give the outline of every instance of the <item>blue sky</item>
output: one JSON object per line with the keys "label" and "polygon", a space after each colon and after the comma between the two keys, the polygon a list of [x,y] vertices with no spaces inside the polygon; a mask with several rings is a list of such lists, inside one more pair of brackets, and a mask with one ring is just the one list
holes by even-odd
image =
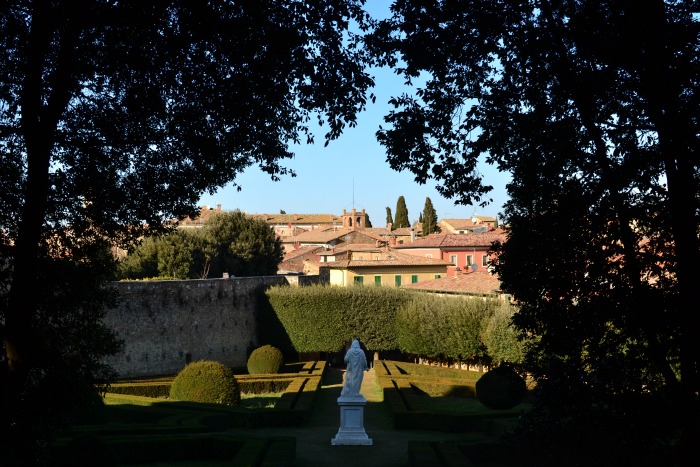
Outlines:
{"label": "blue sky", "polygon": [[[397,172],[389,167],[384,150],[376,140],[375,134],[389,110],[388,99],[402,92],[403,81],[389,70],[376,69],[369,72],[376,78],[373,91],[377,98],[375,104],[369,103],[366,111],[359,115],[357,127],[346,129],[341,137],[324,147],[322,128],[316,132],[316,145],[293,145],[294,159],[284,161],[284,165],[296,171],[297,177],[284,176],[281,181],[274,182],[255,166],[249,168],[237,177],[236,181],[242,188],[241,192],[230,186],[221,187],[214,195],[205,194],[200,201],[200,205],[214,206],[221,203],[223,210],[239,209],[248,213],[275,214],[283,210],[289,214],[341,214],[342,210],[365,209],[374,227],[384,226],[387,206],[395,214],[398,197],[405,196],[410,221],[417,220],[424,207],[426,197],[430,198],[440,218],[466,218],[474,214],[497,217],[507,197],[505,186],[511,176],[499,172],[492,166],[481,164],[478,168],[486,183],[495,187],[490,196],[494,202],[484,208],[477,206],[461,206],[443,197],[436,191],[434,180],[420,186],[409,171]],[[370,10],[375,15],[385,15],[388,2],[369,0]]]}

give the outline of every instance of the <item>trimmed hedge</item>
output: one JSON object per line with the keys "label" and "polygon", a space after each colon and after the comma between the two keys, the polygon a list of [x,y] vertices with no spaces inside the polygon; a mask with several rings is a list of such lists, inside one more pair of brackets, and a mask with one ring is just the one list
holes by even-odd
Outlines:
{"label": "trimmed hedge", "polygon": [[177,375],[170,388],[170,398],[174,400],[183,401],[214,403],[232,406],[240,405],[240,390],[233,371],[221,363],[203,360],[190,363]]}
{"label": "trimmed hedge", "polygon": [[504,303],[497,307],[495,311],[486,324],[481,337],[487,349],[488,354],[492,359],[494,364],[498,365],[504,362],[515,364],[522,363],[525,355],[525,342],[519,340],[516,330],[512,327],[511,323],[513,315],[517,312],[517,308],[507,303]]}
{"label": "trimmed hedge", "polygon": [[399,310],[405,307],[416,296],[417,292],[389,287],[338,287],[323,285],[313,285],[302,287],[277,286],[267,289],[266,295],[277,317],[286,331],[296,352],[336,352],[352,339],[358,339],[368,348],[376,351],[396,349],[396,316]]}
{"label": "trimmed hedge", "polygon": [[502,365],[491,370],[483,375],[476,383],[476,391],[478,400],[484,405],[492,409],[501,410],[507,410],[514,407],[523,401],[527,393],[527,388],[525,380],[509,365]]}
{"label": "trimmed hedge", "polygon": [[462,361],[478,360],[486,357],[485,348],[481,340],[482,331],[499,302],[493,299],[478,299],[459,297],[438,297],[421,294],[409,303],[398,312],[396,325],[398,349],[406,353],[440,359],[456,359]]}
{"label": "trimmed hedge", "polygon": [[255,349],[248,358],[247,363],[247,369],[249,374],[277,374],[283,364],[284,360],[282,352],[272,345],[265,345]]}

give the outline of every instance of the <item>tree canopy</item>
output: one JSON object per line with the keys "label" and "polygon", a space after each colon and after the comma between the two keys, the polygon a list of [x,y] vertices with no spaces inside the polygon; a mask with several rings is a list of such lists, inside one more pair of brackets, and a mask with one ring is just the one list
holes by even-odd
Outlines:
{"label": "tree canopy", "polygon": [[[612,0],[603,2],[497,1],[474,0],[466,2],[397,0],[392,7],[393,17],[381,23],[370,45],[385,64],[394,65],[409,83],[420,77],[422,84],[415,94],[393,97],[394,108],[377,134],[395,170],[411,169],[420,183],[435,178],[440,192],[462,204],[487,203],[489,187],[476,168],[482,159],[513,175],[503,219],[510,233],[501,248],[497,267],[503,290],[513,294],[521,306],[513,321],[521,332],[539,337],[525,360],[538,382],[542,426],[553,437],[541,456],[579,456],[591,444],[569,434],[562,420],[594,420],[587,411],[594,405],[609,429],[581,428],[591,442],[614,448],[597,450],[598,462],[632,461],[651,444],[646,432],[673,437],[674,429],[681,427],[684,460],[689,463],[693,440],[698,438],[700,379],[700,332],[686,306],[695,301],[692,289],[700,279],[698,229],[700,190],[698,167],[699,67],[697,2]],[[657,410],[668,395],[672,402],[668,411]]]}
{"label": "tree canopy", "polygon": [[386,207],[386,224],[388,225],[392,225],[393,223],[393,221],[392,212],[390,207]]}
{"label": "tree canopy", "polygon": [[198,279],[222,277],[224,272],[234,276],[255,276],[276,274],[278,265],[283,257],[281,243],[274,232],[264,220],[251,217],[237,210],[232,212],[218,214],[207,221],[201,228],[191,229],[180,229],[162,236],[145,238],[135,249],[119,262],[118,279],[127,279],[167,278],[172,279]]}
{"label": "tree canopy", "polygon": [[406,204],[404,196],[400,196],[397,201],[396,210],[395,209],[393,228],[401,228],[410,227],[410,223]]}
{"label": "tree canopy", "polygon": [[31,370],[43,367],[47,350],[36,345],[41,293],[27,293],[28,284],[42,289],[39,273],[43,261],[60,253],[67,258],[105,238],[124,247],[147,230],[159,230],[166,219],[194,214],[200,195],[232,181],[245,168],[256,165],[273,179],[291,172],[284,167],[283,160],[292,157],[289,142],[314,141],[313,123],[324,124],[326,142],[338,137],[364,107],[372,78],[365,72],[366,56],[356,39],[368,26],[361,0],[285,1],[280,2],[234,1],[197,2],[166,0],[153,2],[9,1],[0,3],[0,241],[7,256],[2,261],[5,280],[1,304],[3,349],[0,361],[3,390],[2,414],[12,420],[18,398]]}

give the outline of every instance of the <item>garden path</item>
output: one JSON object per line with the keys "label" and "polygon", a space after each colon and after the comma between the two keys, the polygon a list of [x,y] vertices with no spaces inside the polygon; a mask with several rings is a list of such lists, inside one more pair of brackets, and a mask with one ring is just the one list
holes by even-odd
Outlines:
{"label": "garden path", "polygon": [[340,413],[337,401],[342,388],[343,370],[328,367],[324,376],[322,386],[308,421],[300,427],[270,428],[264,429],[265,435],[296,436],[296,460],[295,467],[374,467],[404,467],[408,465],[408,440],[440,441],[464,438],[464,434],[446,433],[431,431],[409,430],[395,430],[388,410],[383,403],[381,393],[376,382],[374,368],[370,369],[364,376],[361,392],[367,400],[364,416],[365,431],[373,441],[373,446],[332,446],[331,441],[338,431],[340,422]]}

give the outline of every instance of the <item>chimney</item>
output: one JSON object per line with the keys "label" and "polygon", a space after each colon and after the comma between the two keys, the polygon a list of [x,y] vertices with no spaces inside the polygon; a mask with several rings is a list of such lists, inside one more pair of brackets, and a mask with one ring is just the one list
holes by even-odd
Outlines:
{"label": "chimney", "polygon": [[223,210],[222,209],[222,205],[221,204],[217,204],[216,206],[216,210],[219,211]]}

